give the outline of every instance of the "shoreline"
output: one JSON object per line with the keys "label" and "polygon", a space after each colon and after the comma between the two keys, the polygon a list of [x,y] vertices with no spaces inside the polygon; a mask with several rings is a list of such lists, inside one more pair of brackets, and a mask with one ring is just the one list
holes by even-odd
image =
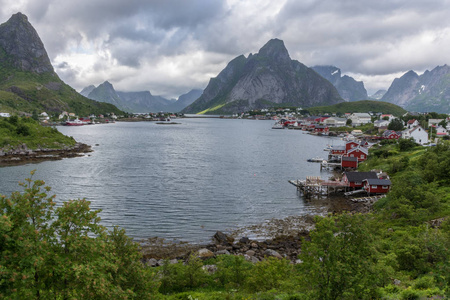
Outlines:
{"label": "shoreline", "polygon": [[[210,237],[210,242],[201,243],[177,241],[156,237],[149,238],[141,241],[141,251],[143,255],[143,263],[151,267],[161,266],[166,259],[173,263],[179,261],[186,262],[192,253],[202,259],[213,258],[223,254],[244,256],[246,260],[255,263],[269,257],[285,258],[294,263],[298,263],[298,255],[302,246],[302,242],[309,239],[309,234],[315,227],[314,216],[325,216],[331,214],[350,213],[350,214],[371,212],[374,202],[362,202],[354,201],[350,198],[337,197],[333,199],[318,199],[325,202],[322,210],[314,214],[298,216],[291,216],[281,219],[271,219],[259,224],[241,227],[226,233],[219,231]],[[336,202],[342,202],[336,206]]]}
{"label": "shoreline", "polygon": [[65,158],[80,157],[86,154],[86,153],[93,152],[92,147],[89,145],[81,143],[76,143],[74,146],[62,148],[63,149],[40,149],[32,150],[27,148],[26,145],[22,145],[13,150],[6,153],[0,153],[0,167],[17,166],[32,163],[39,163],[44,161],[55,160],[61,160]]}

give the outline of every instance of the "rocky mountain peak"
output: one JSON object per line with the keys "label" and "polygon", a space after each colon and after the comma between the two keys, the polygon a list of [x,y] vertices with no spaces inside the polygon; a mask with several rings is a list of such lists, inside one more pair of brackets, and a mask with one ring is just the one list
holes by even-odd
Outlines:
{"label": "rocky mountain peak", "polygon": [[258,56],[268,57],[276,61],[281,62],[290,62],[290,57],[288,51],[285,46],[283,41],[278,39],[270,39],[259,51]]}
{"label": "rocky mountain peak", "polygon": [[28,20],[27,16],[19,12],[11,16],[11,17],[7,22],[0,25],[0,47],[4,49],[4,54],[0,56],[0,64],[6,64],[24,71],[31,71],[39,74],[47,72],[54,72],[48,56],[43,44],[38,34]]}

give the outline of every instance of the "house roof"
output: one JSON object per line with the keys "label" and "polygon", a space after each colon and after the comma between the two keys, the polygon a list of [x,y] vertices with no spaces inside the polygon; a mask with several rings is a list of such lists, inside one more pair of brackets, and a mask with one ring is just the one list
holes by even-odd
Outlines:
{"label": "house roof", "polygon": [[367,155],[368,153],[368,149],[364,147],[359,146],[354,148],[353,148],[349,150],[348,150],[347,154],[354,152],[359,150],[360,151],[366,154]]}
{"label": "house roof", "polygon": [[412,124],[416,122],[416,120],[414,119],[410,119],[412,120],[408,120],[407,124]]}
{"label": "house roof", "polygon": [[346,149],[346,147],[344,146],[332,146],[331,150],[340,151],[345,151]]}
{"label": "house roof", "polygon": [[342,161],[349,161],[351,162],[358,161],[358,158],[356,157],[342,157]]}
{"label": "house roof", "polygon": [[367,181],[369,185],[382,185],[386,186],[387,185],[391,185],[391,181],[387,179],[366,179],[362,181]]}
{"label": "house roof", "polygon": [[366,179],[378,179],[377,174],[374,172],[345,172],[346,178],[347,176],[348,181],[353,182],[358,181],[356,182],[361,182]]}

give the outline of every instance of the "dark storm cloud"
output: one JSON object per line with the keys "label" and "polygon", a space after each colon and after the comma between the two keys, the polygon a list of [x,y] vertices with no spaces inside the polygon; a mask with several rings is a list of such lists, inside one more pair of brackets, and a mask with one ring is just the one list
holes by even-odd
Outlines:
{"label": "dark storm cloud", "polygon": [[[337,66],[343,71],[367,79],[366,86],[373,80],[387,88],[394,76],[412,69],[419,72],[450,62],[450,55],[444,49],[450,48],[450,0],[444,0],[379,0],[375,1],[361,0],[289,0],[281,1],[259,0],[146,0],[90,0],[68,1],[46,0],[0,0],[0,15],[5,21],[16,11],[24,12],[41,37],[58,74],[78,89],[90,84],[98,84],[110,77],[117,80],[116,84],[128,90],[157,89],[164,93],[173,95],[185,87],[204,88],[211,77],[216,76],[232,58],[242,54],[255,53],[270,39],[279,38],[284,41],[291,57],[309,66],[328,64]],[[384,77],[374,80],[374,76]]]}

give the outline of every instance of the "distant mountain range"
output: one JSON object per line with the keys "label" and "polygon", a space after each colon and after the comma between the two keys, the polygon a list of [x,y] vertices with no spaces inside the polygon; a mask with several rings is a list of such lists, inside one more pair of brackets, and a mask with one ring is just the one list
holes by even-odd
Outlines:
{"label": "distant mountain range", "polygon": [[7,22],[0,25],[0,110],[4,112],[34,112],[60,113],[64,111],[73,112],[79,115],[114,113],[118,114],[122,112],[113,105],[93,101],[82,96],[61,80],[55,72],[42,42],[39,36],[24,14],[16,12]]}
{"label": "distant mountain range", "polygon": [[221,71],[217,77],[211,79],[200,98],[182,111],[188,113],[224,114],[237,113],[254,109],[282,106],[306,107],[335,104],[343,101],[335,87],[327,80],[311,69],[299,62],[291,59],[283,41],[276,39],[272,39],[261,48],[258,53],[247,57],[241,55],[229,62],[225,69]]}
{"label": "distant mountain range", "polygon": [[341,70],[334,66],[315,66],[311,68],[318,73],[323,77],[329,81],[335,86],[339,93],[342,98],[347,101],[354,101],[365,100],[369,99],[367,92],[362,81],[357,81],[353,78],[347,75],[341,76]]}
{"label": "distant mountain range", "polygon": [[[41,39],[24,14],[16,13],[6,22],[0,25],[0,112],[38,112],[59,113],[63,111],[74,112],[79,115],[116,113],[121,114],[122,110],[130,112],[152,112],[163,111],[193,113],[226,114],[271,107],[288,106],[307,108],[369,98],[363,84],[348,76],[341,76],[341,70],[333,66],[318,66],[310,68],[291,58],[282,40],[272,39],[255,54],[251,54],[247,57],[241,55],[232,60],[216,77],[211,79],[205,90],[193,90],[179,97],[177,101],[153,95],[148,91],[136,92],[117,92],[109,82],[105,82],[97,87],[89,86],[79,93],[62,81],[54,71]],[[420,75],[413,71],[406,72],[401,78],[395,79],[387,91],[380,91],[370,97],[398,105],[408,110],[421,112],[430,111],[450,113],[450,67],[445,65],[437,67]]]}
{"label": "distant mountain range", "polygon": [[430,71],[425,71],[420,77],[415,71],[410,71],[406,73],[401,77],[394,80],[388,90],[380,100],[396,104],[410,111],[425,112],[431,112],[450,113],[450,67],[446,65],[437,67]]}
{"label": "distant mountain range", "polygon": [[93,85],[84,88],[80,93],[82,95],[93,100],[112,104],[125,111],[134,113],[157,112],[163,111],[166,112],[178,112],[199,98],[203,90],[195,89],[189,92],[180,96],[178,100],[173,99],[169,100],[160,96],[155,96],[150,93],[150,91],[132,92],[126,92],[116,91],[111,83],[106,81],[97,87]]}

